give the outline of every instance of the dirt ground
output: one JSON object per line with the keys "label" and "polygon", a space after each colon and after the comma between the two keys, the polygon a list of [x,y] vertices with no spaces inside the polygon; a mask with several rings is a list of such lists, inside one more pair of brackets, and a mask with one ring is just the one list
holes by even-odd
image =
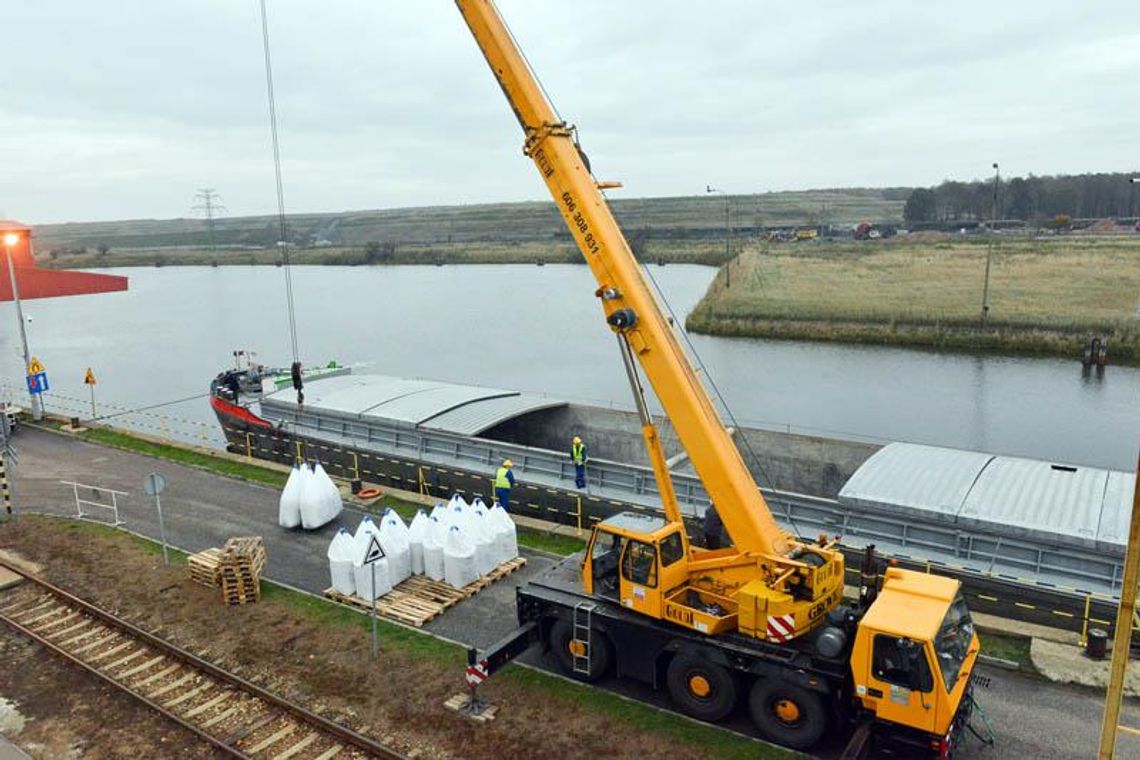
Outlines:
{"label": "dirt ground", "polygon": [[[442,707],[444,701],[462,690],[462,652],[440,653],[434,642],[405,635],[385,644],[376,663],[369,661],[369,637],[358,624],[327,623],[270,598],[242,607],[222,607],[216,592],[191,582],[185,565],[163,566],[160,558],[126,535],[105,536],[85,525],[43,518],[28,517],[0,529],[0,547],[42,565],[45,578],[249,679],[388,744],[399,751],[419,757],[476,756],[534,757],[643,755],[673,755],[680,749],[676,742],[583,707],[579,690],[554,690],[506,677],[483,688],[484,696],[501,708],[494,722],[478,725]],[[7,634],[0,655],[0,695],[18,701],[29,723],[13,740],[38,755],[61,756],[36,749],[36,744],[54,740],[63,752],[106,757],[108,748],[178,747],[189,756],[206,751],[162,726],[159,717],[136,718],[114,706],[115,721],[99,721],[99,714],[111,709],[109,687],[78,687],[94,679],[50,667],[49,655]],[[700,756],[692,747],[684,747],[686,755]],[[126,750],[127,755],[145,756],[149,753]]]}

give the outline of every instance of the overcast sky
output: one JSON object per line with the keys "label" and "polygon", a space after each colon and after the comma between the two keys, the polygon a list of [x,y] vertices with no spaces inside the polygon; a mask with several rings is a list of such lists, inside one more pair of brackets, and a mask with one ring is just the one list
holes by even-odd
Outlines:
{"label": "overcast sky", "polygon": [[[1005,175],[1124,170],[1136,166],[1140,124],[1140,28],[1135,0],[1116,2],[762,2],[758,0],[499,0],[501,10],[563,117],[577,124],[598,177],[623,180],[627,197],[697,194],[709,183],[735,193],[845,186],[921,185],[986,176],[998,160]],[[215,187],[233,216],[276,210],[257,0],[43,0],[6,3],[0,64],[0,215],[35,222],[190,216],[196,187]],[[449,0],[270,0],[270,19],[287,211],[298,212],[545,199],[545,190],[531,164],[520,155],[521,133],[458,11]]]}

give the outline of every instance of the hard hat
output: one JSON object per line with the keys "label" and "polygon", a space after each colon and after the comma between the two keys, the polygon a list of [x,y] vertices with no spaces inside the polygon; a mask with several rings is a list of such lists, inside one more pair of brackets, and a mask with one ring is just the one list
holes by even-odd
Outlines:
{"label": "hard hat", "polygon": [[509,467],[507,468],[513,467],[513,463],[511,460],[507,459],[508,460],[504,460],[503,465],[505,467]]}
{"label": "hard hat", "polygon": [[573,443],[581,443],[581,438],[578,436],[574,436],[573,441]]}

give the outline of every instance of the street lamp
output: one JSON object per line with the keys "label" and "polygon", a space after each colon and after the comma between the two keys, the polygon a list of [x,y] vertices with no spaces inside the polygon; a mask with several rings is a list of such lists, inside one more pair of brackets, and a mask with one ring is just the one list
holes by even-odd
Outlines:
{"label": "street lamp", "polygon": [[[988,297],[991,265],[993,248],[993,239],[992,236],[987,246],[987,251],[983,294],[981,312],[981,321],[983,325],[987,322],[989,308]],[[1000,168],[998,163],[994,162],[992,166],[995,172],[993,191],[993,203],[991,236],[996,234],[996,229],[999,207]]]}
{"label": "street lamp", "polygon": [[706,193],[715,193],[720,194],[724,197],[725,205],[725,255],[726,259],[725,270],[725,288],[730,287],[731,282],[730,278],[731,260],[731,238],[730,215],[730,196],[723,190],[706,185]]}
{"label": "street lamp", "polygon": [[[12,291],[21,338],[25,372],[30,367],[31,358],[16,276],[12,248],[21,242],[21,234],[10,231],[3,234],[3,243],[5,248]],[[38,395],[29,392],[33,418],[36,422],[42,420],[42,409]]]}
{"label": "street lamp", "polygon": [[1140,179],[1134,177],[1129,179],[1130,186],[1129,209],[1129,216],[1134,218],[1136,214],[1134,202],[1136,184]]}

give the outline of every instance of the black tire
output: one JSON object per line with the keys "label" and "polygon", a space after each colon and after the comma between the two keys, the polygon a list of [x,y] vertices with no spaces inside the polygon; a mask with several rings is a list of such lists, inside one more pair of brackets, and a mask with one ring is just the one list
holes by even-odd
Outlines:
{"label": "black tire", "polygon": [[667,684],[671,697],[681,710],[692,717],[711,722],[722,720],[732,711],[736,703],[737,695],[735,680],[730,672],[723,667],[691,654],[682,653],[675,656],[670,663],[667,672]]}
{"label": "black tire", "polygon": [[574,656],[570,646],[573,636],[573,626],[568,620],[557,620],[552,628],[549,639],[551,648],[554,653],[563,672],[573,678],[589,682],[597,681],[604,675],[612,659],[611,646],[604,634],[596,630],[591,630],[591,645],[593,650],[590,654],[590,664],[589,673],[574,672]]}
{"label": "black tire", "polygon": [[816,744],[823,736],[827,727],[827,718],[823,699],[819,694],[783,680],[761,678],[756,681],[751,690],[749,703],[752,719],[759,731],[765,738],[782,745],[801,750],[805,750]]}

